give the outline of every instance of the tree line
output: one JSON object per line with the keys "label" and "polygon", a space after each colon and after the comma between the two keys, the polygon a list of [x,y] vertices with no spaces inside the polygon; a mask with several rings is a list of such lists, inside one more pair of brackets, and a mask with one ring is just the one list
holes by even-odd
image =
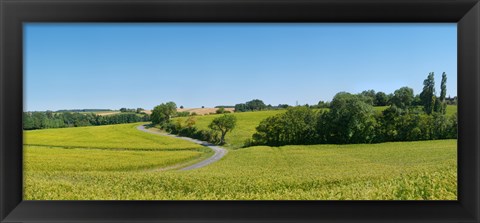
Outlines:
{"label": "tree line", "polygon": [[257,145],[263,145],[278,146],[290,144],[341,144],[374,143],[393,141],[407,141],[441,139],[457,138],[457,113],[450,117],[446,117],[446,109],[448,102],[446,98],[446,87],[447,75],[443,73],[442,78],[440,96],[435,95],[434,73],[430,73],[425,80],[423,90],[419,95],[414,96],[413,89],[407,87],[403,87],[395,91],[384,103],[390,107],[381,112],[376,112],[373,106],[373,92],[363,92],[359,94],[352,94],[345,92],[337,93],[329,104],[329,109],[318,110],[313,109],[309,106],[301,106],[288,108],[287,112],[270,117],[262,121],[256,128],[256,133],[246,142],[246,146]]}
{"label": "tree line", "polygon": [[240,103],[233,106],[236,109],[233,111],[238,112],[256,111],[269,110],[273,110],[284,109],[290,107],[290,105],[286,104],[280,104],[276,106],[272,106],[271,104],[266,105],[262,100],[258,99],[254,99],[244,103]]}
{"label": "tree line", "polygon": [[84,114],[76,112],[57,112],[48,111],[44,112],[23,112],[23,129],[28,130],[52,128],[79,127],[84,126],[94,126],[103,125],[118,124],[150,121],[149,115],[145,114],[140,115],[132,113],[124,113],[109,115],[101,116],[94,113],[86,113]]}

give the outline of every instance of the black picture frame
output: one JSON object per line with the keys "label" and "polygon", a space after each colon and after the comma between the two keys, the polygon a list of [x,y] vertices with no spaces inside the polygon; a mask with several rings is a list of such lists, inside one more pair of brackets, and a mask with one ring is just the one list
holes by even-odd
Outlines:
{"label": "black picture frame", "polygon": [[[479,145],[480,113],[480,5],[478,0],[308,0],[137,0],[92,0],[0,0],[0,31],[1,35],[0,68],[0,222],[7,222],[288,222],[467,222],[480,222],[480,176],[480,149]],[[23,57],[22,26],[23,22],[383,22],[452,22],[458,24],[458,115],[459,119],[458,158],[458,201],[176,201],[22,201],[22,134],[23,88],[22,63]]]}

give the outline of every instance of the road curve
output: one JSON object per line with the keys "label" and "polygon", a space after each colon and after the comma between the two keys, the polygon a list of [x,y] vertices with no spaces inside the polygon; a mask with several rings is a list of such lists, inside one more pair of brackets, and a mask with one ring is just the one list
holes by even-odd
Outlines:
{"label": "road curve", "polygon": [[137,127],[138,130],[149,133],[154,134],[173,137],[189,141],[210,148],[215,152],[214,155],[202,161],[186,167],[181,168],[180,170],[190,170],[200,168],[208,165],[219,160],[224,156],[227,154],[227,150],[224,148],[215,145],[211,143],[206,142],[195,139],[192,138],[179,136],[171,134],[152,131],[148,129],[146,129],[144,125],[141,125]]}

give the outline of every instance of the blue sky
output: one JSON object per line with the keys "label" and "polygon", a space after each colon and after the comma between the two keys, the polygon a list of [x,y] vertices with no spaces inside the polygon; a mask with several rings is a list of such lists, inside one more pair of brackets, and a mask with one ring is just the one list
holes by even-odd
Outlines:
{"label": "blue sky", "polygon": [[230,24],[188,24],[182,23],[118,24],[26,23],[24,27],[24,69],[25,87],[24,110],[31,111],[90,108],[118,109],[122,107],[150,109],[163,102],[172,101],[185,107],[232,105],[254,99],[261,99],[268,104],[316,104],[320,100],[329,101],[337,92],[344,91],[355,93],[370,89],[390,93],[403,86],[413,87],[415,95],[420,93],[423,81],[430,72],[435,72],[436,88],[438,92],[442,72],[447,72],[447,95],[457,96],[457,45],[456,24]]}

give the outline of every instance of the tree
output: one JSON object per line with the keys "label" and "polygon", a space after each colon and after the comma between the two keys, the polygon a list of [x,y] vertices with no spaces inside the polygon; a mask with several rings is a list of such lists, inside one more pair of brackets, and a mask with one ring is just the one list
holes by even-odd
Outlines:
{"label": "tree", "polygon": [[267,106],[265,104],[262,100],[256,99],[249,101],[245,103],[247,111],[248,110],[254,111],[261,110],[265,110]]}
{"label": "tree", "polygon": [[403,87],[395,91],[393,96],[390,100],[390,104],[394,105],[397,107],[401,109],[405,109],[409,108],[412,104],[414,100],[414,96],[413,89],[408,87]]}
{"label": "tree", "polygon": [[183,109],[185,107],[182,105],[181,104],[180,109]]}
{"label": "tree", "polygon": [[220,141],[220,145],[226,144],[225,143],[225,134],[231,131],[235,128],[237,119],[234,115],[228,115],[226,114],[224,115],[216,118],[212,120],[208,127],[213,130],[216,131],[220,131],[221,135]]}
{"label": "tree", "polygon": [[412,103],[413,106],[423,106],[423,104],[419,94],[417,94],[416,96],[415,94],[414,101]]}
{"label": "tree", "polygon": [[319,101],[317,105],[318,105],[319,108],[326,108],[330,107],[330,103],[328,102],[323,101]]}
{"label": "tree", "polygon": [[423,90],[420,95],[420,96],[424,110],[427,114],[431,114],[434,110],[435,100],[435,91],[434,84],[435,86],[434,79],[434,72],[430,72],[426,79],[425,79],[423,83],[424,85]]}
{"label": "tree", "polygon": [[275,146],[291,144],[297,145],[302,144],[312,144],[318,141],[316,130],[316,126],[317,114],[311,109],[305,106],[289,107],[287,112],[270,117],[262,121],[256,129],[257,131],[253,136],[254,143]]}
{"label": "tree", "polygon": [[194,116],[189,116],[185,121],[185,122],[187,128],[191,128],[195,126],[196,122],[196,120]]}
{"label": "tree", "polygon": [[383,92],[377,92],[375,95],[375,101],[374,105],[377,106],[383,106],[387,105],[389,99],[387,95]]}
{"label": "tree", "polygon": [[142,108],[137,108],[136,111],[136,113],[140,113],[144,111],[144,109]]}
{"label": "tree", "polygon": [[242,103],[240,104],[236,104],[235,107],[235,112],[245,112],[247,109],[246,104]]}
{"label": "tree", "polygon": [[287,104],[280,104],[276,107],[280,109],[285,109],[289,107],[289,105]]}
{"label": "tree", "polygon": [[361,95],[365,97],[366,97],[366,102],[372,105],[375,105],[376,94],[374,90],[373,89],[371,90],[367,90],[360,93],[359,95]]}
{"label": "tree", "polygon": [[444,73],[443,71],[441,83],[441,88],[440,97],[435,102],[435,111],[444,114],[446,114],[446,105],[447,105],[445,100],[446,98],[446,90],[447,92],[446,85],[447,79],[445,71]]}
{"label": "tree", "polygon": [[221,114],[225,113],[225,109],[222,107],[221,107],[217,109],[216,112],[217,114]]}
{"label": "tree", "polygon": [[331,103],[330,110],[319,118],[317,127],[320,137],[325,139],[327,143],[336,143],[340,144],[355,143],[368,143],[373,141],[375,135],[376,121],[374,116],[375,112],[372,105],[368,103],[368,101],[365,97],[344,92],[341,92],[336,94]]}
{"label": "tree", "polygon": [[169,102],[165,103],[160,104],[162,105],[155,106],[153,110],[151,115],[151,119],[153,124],[163,124],[168,123],[172,115],[176,114],[176,104],[173,102]]}

